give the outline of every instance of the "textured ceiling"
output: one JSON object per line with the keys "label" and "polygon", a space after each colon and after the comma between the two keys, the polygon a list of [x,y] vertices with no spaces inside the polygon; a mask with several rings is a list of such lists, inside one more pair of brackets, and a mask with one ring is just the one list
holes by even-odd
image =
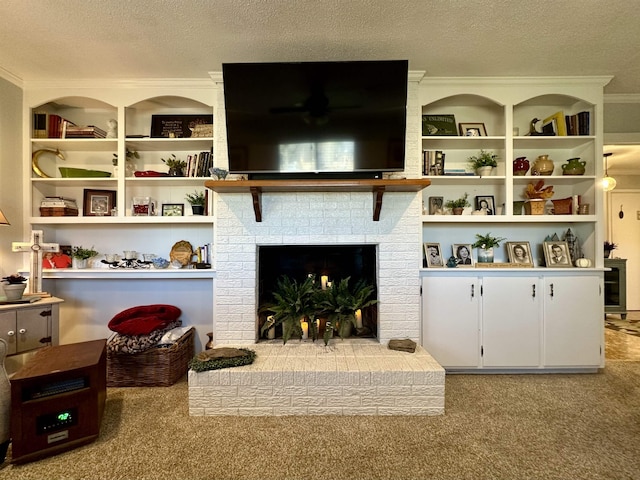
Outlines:
{"label": "textured ceiling", "polygon": [[640,94],[640,11],[637,0],[541,0],[528,2],[512,0],[91,0],[1,0],[0,5],[0,73],[19,82],[65,79],[206,78],[209,71],[220,71],[222,62],[378,59],[409,59],[410,70],[424,70],[431,76],[614,75],[604,92]]}
{"label": "textured ceiling", "polygon": [[[640,94],[640,12],[638,0],[539,0],[535,1],[507,0],[49,0],[0,0],[0,75],[19,84],[47,80],[186,78],[209,78],[209,72],[221,70],[222,62],[408,59],[410,70],[424,70],[428,76],[550,76],[605,75],[614,77],[604,90],[608,94]],[[620,151],[611,160],[614,167],[638,163],[639,154]]]}

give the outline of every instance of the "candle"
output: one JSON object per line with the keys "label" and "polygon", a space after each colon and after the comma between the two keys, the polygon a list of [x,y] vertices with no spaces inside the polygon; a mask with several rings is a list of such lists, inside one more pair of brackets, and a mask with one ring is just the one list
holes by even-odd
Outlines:
{"label": "candle", "polygon": [[326,290],[327,288],[328,276],[326,275],[322,275],[321,278],[321,286],[322,290]]}
{"label": "candle", "polygon": [[308,331],[309,327],[308,322],[303,321],[302,323],[301,321],[302,333],[302,338],[303,340],[308,339]]}
{"label": "candle", "polygon": [[356,328],[359,328],[357,329],[363,328],[362,317],[362,313],[360,309],[359,309],[355,311],[356,323]]}
{"label": "candle", "polygon": [[[267,338],[270,339],[275,339],[275,326],[273,326],[267,330]],[[273,324],[273,316],[268,316],[267,319],[267,323],[269,324]]]}

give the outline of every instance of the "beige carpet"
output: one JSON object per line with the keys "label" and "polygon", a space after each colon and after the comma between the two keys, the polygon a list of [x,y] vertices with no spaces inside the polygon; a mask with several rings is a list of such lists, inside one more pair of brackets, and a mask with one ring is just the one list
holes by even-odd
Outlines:
{"label": "beige carpet", "polygon": [[4,464],[0,469],[0,477],[14,480],[31,479],[267,479],[617,479],[640,479],[640,362],[610,361],[602,373],[573,375],[448,375],[446,381],[446,415],[438,417],[288,417],[262,418],[232,417],[187,417],[187,379],[169,388],[108,388],[107,406],[100,437],[96,442],[69,452],[21,466]]}

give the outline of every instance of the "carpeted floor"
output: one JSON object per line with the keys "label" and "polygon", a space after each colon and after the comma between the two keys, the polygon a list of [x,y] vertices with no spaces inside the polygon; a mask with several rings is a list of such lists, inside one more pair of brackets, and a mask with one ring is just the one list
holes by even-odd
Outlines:
{"label": "carpeted floor", "polygon": [[22,466],[2,465],[0,477],[14,480],[147,479],[233,480],[318,479],[474,479],[615,480],[640,478],[640,361],[612,361],[598,374],[515,375],[449,375],[446,380],[446,415],[431,417],[188,417],[186,379],[171,387],[110,388],[100,438],[91,445]]}

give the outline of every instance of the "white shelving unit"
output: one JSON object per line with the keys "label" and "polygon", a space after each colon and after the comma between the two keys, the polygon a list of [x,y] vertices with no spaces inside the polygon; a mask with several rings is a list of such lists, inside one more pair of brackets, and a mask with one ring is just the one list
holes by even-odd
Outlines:
{"label": "white shelving unit", "polygon": [[[476,234],[490,234],[514,241],[530,242],[535,264],[530,268],[423,268],[423,322],[422,343],[446,368],[462,370],[570,369],[591,371],[603,364],[602,294],[604,223],[603,193],[598,181],[602,176],[602,118],[603,88],[610,79],[603,77],[564,78],[425,78],[421,83],[419,101],[424,115],[455,115],[456,123],[484,123],[488,136],[480,137],[445,136],[421,136],[422,150],[442,150],[445,154],[445,168],[467,168],[468,158],[483,149],[498,154],[498,166],[489,177],[467,176],[428,176],[432,185],[423,191],[424,206],[429,206],[429,197],[443,197],[445,202],[468,193],[471,206],[463,215],[422,215],[423,242],[440,244],[445,261],[452,253],[452,244],[473,244]],[[522,215],[514,207],[514,202],[523,201],[526,184],[540,180],[554,187],[554,200],[578,195],[589,207],[588,215]],[[568,228],[578,237],[584,256],[592,260],[592,268],[553,269],[544,267],[543,240],[554,233],[562,239]],[[542,120],[555,114],[571,115],[588,110],[590,118],[590,135],[570,136],[527,136],[533,118]],[[546,154],[555,162],[552,176],[514,175],[512,161],[525,156],[532,166],[537,156]],[[520,323],[518,312],[496,308],[502,295],[526,300],[537,287],[537,296],[531,317]],[[498,215],[471,215],[475,196],[494,196]],[[585,175],[563,176],[562,165],[575,156],[586,162]],[[557,296],[550,297],[549,285],[562,285],[564,318],[558,318]],[[460,301],[469,296],[472,303],[465,308],[476,313],[451,324],[452,319],[459,316]],[[495,262],[509,262],[506,247],[495,248]],[[496,299],[495,288],[487,298],[486,285],[503,285],[507,289]],[[578,342],[572,337],[566,325],[588,332]],[[590,310],[576,307],[585,297],[590,299]],[[504,346],[509,343],[519,346],[517,354]],[[566,354],[559,353],[562,344],[575,346],[566,350]]]}

